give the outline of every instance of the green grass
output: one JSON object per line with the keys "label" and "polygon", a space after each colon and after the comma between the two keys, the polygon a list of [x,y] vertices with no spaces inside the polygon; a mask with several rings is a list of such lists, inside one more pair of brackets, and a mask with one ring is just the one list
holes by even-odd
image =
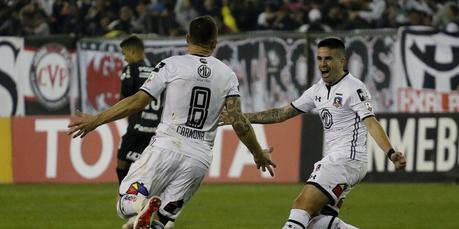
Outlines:
{"label": "green grass", "polygon": [[[116,194],[117,188],[115,184],[73,185],[0,185],[0,228],[63,228],[67,229],[75,228],[96,229],[119,228],[123,221],[117,217],[115,209]],[[419,229],[448,228],[459,228],[459,186],[446,184],[371,184],[365,183],[357,186],[348,197],[340,214],[345,221],[361,228]],[[291,203],[301,189],[303,185],[264,185],[260,184],[246,185],[207,185],[203,186],[185,209],[176,224],[176,229],[205,229],[209,228],[248,229],[258,228],[263,229],[280,229],[288,215]]]}

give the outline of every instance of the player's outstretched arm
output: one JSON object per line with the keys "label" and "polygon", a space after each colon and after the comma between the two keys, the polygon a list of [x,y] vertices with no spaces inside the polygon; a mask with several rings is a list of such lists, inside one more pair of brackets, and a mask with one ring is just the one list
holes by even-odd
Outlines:
{"label": "player's outstretched arm", "polygon": [[125,98],[106,110],[94,116],[82,113],[77,112],[78,119],[71,122],[68,126],[69,128],[68,135],[72,135],[73,138],[80,136],[81,138],[94,129],[103,124],[111,122],[128,116],[138,112],[151,102],[152,98],[145,92],[139,90],[137,93],[131,96]]}
{"label": "player's outstretched arm", "polygon": [[[282,122],[302,113],[294,108],[289,104],[280,108],[276,108],[259,112],[249,113],[243,113],[251,123],[262,124],[269,124]],[[228,113],[224,110],[221,115],[219,124],[220,126],[225,125],[229,125],[231,120],[228,117]]]}
{"label": "player's outstretched arm", "polygon": [[377,121],[375,117],[371,116],[364,119],[364,123],[367,128],[368,129],[370,134],[381,149],[385,152],[388,157],[394,164],[396,169],[399,170],[403,170],[406,166],[406,160],[404,155],[400,152],[396,152],[393,148],[386,133],[385,132],[378,121]]}
{"label": "player's outstretched arm", "polygon": [[248,119],[241,112],[240,97],[228,97],[225,102],[228,123],[232,125],[236,133],[239,138],[247,147],[254,156],[254,160],[256,164],[258,169],[261,168],[263,172],[268,170],[272,177],[274,175],[274,168],[276,167],[275,163],[271,159],[271,155],[272,149],[262,149],[256,137],[252,127]]}

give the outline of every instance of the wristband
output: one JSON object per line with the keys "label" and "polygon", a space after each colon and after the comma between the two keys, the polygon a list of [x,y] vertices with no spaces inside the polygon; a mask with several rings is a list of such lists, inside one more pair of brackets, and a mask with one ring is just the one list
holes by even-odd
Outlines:
{"label": "wristband", "polygon": [[390,161],[391,160],[392,162],[391,158],[392,154],[396,153],[394,152],[396,151],[392,148],[386,153],[388,154],[386,154]]}

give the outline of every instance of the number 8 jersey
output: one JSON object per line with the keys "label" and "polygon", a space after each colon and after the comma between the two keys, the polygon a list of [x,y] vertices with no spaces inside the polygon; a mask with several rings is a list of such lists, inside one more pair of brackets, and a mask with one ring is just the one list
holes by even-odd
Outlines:
{"label": "number 8 jersey", "polygon": [[212,160],[212,155],[211,151],[216,133],[217,126],[220,113],[224,105],[226,97],[231,96],[239,96],[238,83],[236,75],[229,67],[219,60],[213,57],[203,57],[187,54],[188,55],[173,56],[164,60],[157,65],[151,74],[149,78],[140,89],[147,93],[152,97],[158,98],[164,90],[166,92],[162,102],[164,106],[161,121],[157,129],[156,136],[153,141],[155,146],[182,153],[203,163],[206,169],[209,167]]}

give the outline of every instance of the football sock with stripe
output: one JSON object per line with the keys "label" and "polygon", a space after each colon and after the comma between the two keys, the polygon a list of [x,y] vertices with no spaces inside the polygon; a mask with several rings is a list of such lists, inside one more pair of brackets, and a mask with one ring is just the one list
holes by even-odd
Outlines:
{"label": "football sock with stripe", "polygon": [[305,210],[299,209],[291,209],[289,217],[282,229],[306,229],[306,227],[309,221],[310,217],[310,216]]}

